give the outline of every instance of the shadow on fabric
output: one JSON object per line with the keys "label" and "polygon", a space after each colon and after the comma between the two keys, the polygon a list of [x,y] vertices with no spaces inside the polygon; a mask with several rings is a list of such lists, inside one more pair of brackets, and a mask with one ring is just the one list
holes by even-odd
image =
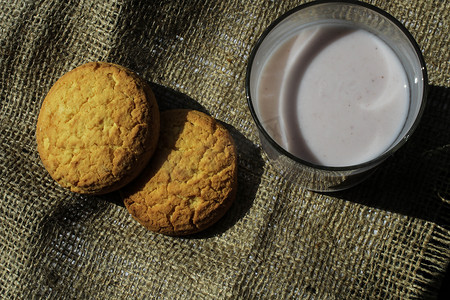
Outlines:
{"label": "shadow on fabric", "polygon": [[450,228],[450,88],[435,86],[430,86],[427,105],[418,127],[404,147],[382,164],[371,177],[364,182],[351,189],[329,194],[342,199],[421,219],[435,223],[446,228]]}
{"label": "shadow on fabric", "polygon": [[[344,200],[428,221],[443,227],[448,230],[450,229],[450,88],[435,86],[430,86],[427,104],[419,126],[404,147],[386,161],[376,170],[374,174],[365,181],[350,189],[328,194]],[[446,272],[438,275],[433,279],[438,299],[448,299],[448,288],[450,272],[449,266],[447,266]],[[429,273],[422,276],[430,277]]]}

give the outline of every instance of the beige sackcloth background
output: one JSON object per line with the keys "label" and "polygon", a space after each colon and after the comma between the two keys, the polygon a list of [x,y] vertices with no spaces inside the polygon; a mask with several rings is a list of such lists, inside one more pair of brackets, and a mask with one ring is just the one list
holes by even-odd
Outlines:
{"label": "beige sackcloth background", "polygon": [[[392,14],[409,29],[422,49],[428,67],[430,88],[427,107],[417,130],[404,147],[388,160],[365,182],[350,190],[332,194],[307,192],[297,182],[285,181],[269,163],[266,155],[261,149],[258,133],[247,106],[244,86],[245,68],[251,49],[266,26],[276,18],[304,1],[144,1],[118,0],[42,1],[0,0],[0,298],[8,299],[436,299],[450,260],[450,46],[450,1],[400,0],[370,2]],[[66,191],[53,182],[41,164],[36,150],[35,127],[41,103],[50,87],[62,74],[83,63],[97,60],[113,62],[133,69],[151,83],[162,109],[174,107],[188,107],[203,110],[225,123],[235,139],[239,154],[239,186],[237,199],[223,219],[203,233],[183,238],[168,237],[147,231],[131,218],[115,194],[98,197],[79,196]]]}

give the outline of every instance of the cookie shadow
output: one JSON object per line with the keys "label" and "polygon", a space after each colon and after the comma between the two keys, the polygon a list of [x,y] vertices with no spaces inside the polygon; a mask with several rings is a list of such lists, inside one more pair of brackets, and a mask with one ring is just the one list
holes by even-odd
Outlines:
{"label": "cookie shadow", "polygon": [[[233,226],[244,217],[252,205],[262,176],[264,163],[259,148],[234,127],[218,120],[230,133],[236,145],[238,166],[238,183],[236,199],[223,217],[210,227],[198,233],[186,236],[184,238],[208,238],[222,234]],[[167,87],[153,83],[149,83],[156,97],[160,111],[172,109],[193,109],[204,113],[210,115],[209,111],[203,106],[195,100],[184,94]],[[122,207],[125,207],[119,191],[108,194],[97,196],[103,200]]]}
{"label": "cookie shadow", "polygon": [[148,82],[151,88],[155,95],[160,111],[163,111],[171,109],[192,109],[200,111],[206,114],[210,115],[209,111],[203,106],[199,103],[190,97],[184,94],[167,87],[154,83]]}

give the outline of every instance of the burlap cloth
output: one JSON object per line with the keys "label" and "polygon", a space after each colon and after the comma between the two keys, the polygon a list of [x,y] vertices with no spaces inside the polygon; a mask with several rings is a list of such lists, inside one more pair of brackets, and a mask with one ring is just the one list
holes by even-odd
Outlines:
{"label": "burlap cloth", "polygon": [[[153,299],[293,299],[365,299],[369,298],[400,299],[433,298],[438,295],[450,258],[450,94],[449,1],[371,1],[399,19],[410,30],[422,49],[427,63],[431,85],[428,104],[421,123],[413,137],[366,182],[348,191],[335,194],[312,193],[301,189],[297,182],[286,182],[268,162],[267,157],[261,149],[257,131],[247,107],[244,89],[245,67],[251,48],[265,27],[278,16],[301,2],[295,1],[120,1],[18,1],[2,0],[0,6],[0,269],[0,297],[7,299]],[[224,218],[206,232],[191,237],[173,238],[148,232],[131,218],[116,195],[89,197],[72,194],[56,185],[43,168],[36,150],[35,127],[41,103],[50,86],[65,72],[85,62],[97,60],[115,62],[136,70],[151,83],[162,109],[173,107],[189,107],[205,110],[227,125],[236,141],[239,153],[239,189],[236,201]]]}

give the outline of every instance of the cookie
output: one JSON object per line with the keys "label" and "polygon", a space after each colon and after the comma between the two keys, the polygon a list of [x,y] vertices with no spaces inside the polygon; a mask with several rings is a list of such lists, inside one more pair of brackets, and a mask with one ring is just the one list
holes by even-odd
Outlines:
{"label": "cookie", "polygon": [[205,229],[220,219],[230,207],[236,195],[237,181],[237,160],[235,146],[231,136],[224,126],[219,123],[213,118],[199,111],[184,109],[178,109],[161,112],[161,134],[156,151],[149,164],[136,180],[121,190],[125,206],[133,217],[149,230],[168,235],[185,235],[194,233]]}
{"label": "cookie", "polygon": [[128,183],[138,175],[154,153],[159,136],[160,117],[157,103],[153,93],[147,83],[130,70],[118,65],[102,62],[90,62],[74,69],[63,75],[51,88],[42,104],[36,127],[37,148],[44,166],[55,181],[74,192],[84,194],[102,194],[114,191]]}

